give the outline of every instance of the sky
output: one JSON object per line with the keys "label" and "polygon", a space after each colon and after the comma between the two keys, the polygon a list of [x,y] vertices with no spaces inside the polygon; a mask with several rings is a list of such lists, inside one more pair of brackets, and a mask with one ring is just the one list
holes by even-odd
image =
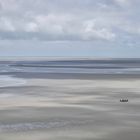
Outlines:
{"label": "sky", "polygon": [[140,0],[0,0],[0,56],[51,56],[56,57],[60,56],[69,57],[140,57]]}

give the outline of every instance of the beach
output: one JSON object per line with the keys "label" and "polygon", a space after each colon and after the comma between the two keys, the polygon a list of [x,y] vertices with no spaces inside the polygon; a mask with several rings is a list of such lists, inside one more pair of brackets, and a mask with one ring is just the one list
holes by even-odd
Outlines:
{"label": "beach", "polygon": [[[87,66],[87,61],[85,62],[81,60],[75,63],[75,60],[64,62],[55,62],[50,60],[46,62],[40,60],[37,64],[26,60],[25,62],[14,62],[16,61],[1,62],[5,67],[10,66],[4,72],[3,68],[0,73],[0,96],[0,139],[3,140],[66,140],[132,140],[139,140],[140,136],[140,131],[140,77],[138,66],[139,60],[135,66],[133,62],[129,62],[125,60],[113,61],[107,60],[104,62],[92,60]],[[120,102],[120,99],[128,99],[128,102],[124,103]],[[36,66],[40,63],[41,68]],[[74,69],[78,64],[78,68]],[[95,69],[95,65],[99,67]],[[72,69],[68,69],[71,65]],[[92,68],[88,69],[90,65]],[[65,69],[61,70],[63,66]],[[119,66],[123,66],[123,68]]]}

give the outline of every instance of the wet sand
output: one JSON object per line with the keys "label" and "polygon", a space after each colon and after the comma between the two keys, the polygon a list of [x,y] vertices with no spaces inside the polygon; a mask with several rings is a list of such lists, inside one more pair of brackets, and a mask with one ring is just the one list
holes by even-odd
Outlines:
{"label": "wet sand", "polygon": [[[62,78],[60,77],[55,79],[55,74],[53,78],[49,78],[45,77],[45,74],[41,77],[34,72],[34,76],[25,78],[21,73],[19,75],[18,73],[12,76],[20,79],[24,77],[26,82],[22,85],[14,86],[10,86],[0,87],[0,140],[69,140],[133,140],[140,140],[140,85],[140,79],[136,76],[131,74],[131,77],[127,77],[127,75],[113,77],[113,75],[110,79],[107,75],[103,76],[98,76],[90,78]],[[121,103],[119,99],[126,98],[130,101],[127,103]]]}

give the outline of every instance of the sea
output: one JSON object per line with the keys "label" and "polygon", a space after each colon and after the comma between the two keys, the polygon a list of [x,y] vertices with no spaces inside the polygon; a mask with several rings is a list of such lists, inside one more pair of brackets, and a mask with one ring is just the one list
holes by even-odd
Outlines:
{"label": "sea", "polygon": [[80,73],[107,74],[115,74],[119,73],[126,74],[140,74],[140,59],[97,59],[74,59],[70,60],[70,59],[49,60],[37,60],[37,58],[34,60],[18,60],[0,61],[0,74],[5,74],[8,72],[34,72],[53,73]]}
{"label": "sea", "polygon": [[80,74],[81,76],[86,74],[93,75],[126,75],[124,74],[131,75],[139,75],[140,73],[140,59],[132,58],[119,59],[121,58],[115,59],[96,59],[82,58],[78,59],[70,58],[69,59],[65,58],[54,59],[42,58],[44,59],[36,58],[30,58],[26,59],[22,58],[22,59],[16,58],[18,59],[4,59],[6,60],[1,59],[0,62],[0,88],[1,86],[10,85],[20,85],[25,83],[25,79],[29,76],[26,75],[33,75],[32,77],[36,75],[43,74],[51,74],[55,79],[55,75],[58,75],[60,79],[64,74],[66,76],[68,73],[69,77],[74,77],[70,75],[76,74],[74,75]]}

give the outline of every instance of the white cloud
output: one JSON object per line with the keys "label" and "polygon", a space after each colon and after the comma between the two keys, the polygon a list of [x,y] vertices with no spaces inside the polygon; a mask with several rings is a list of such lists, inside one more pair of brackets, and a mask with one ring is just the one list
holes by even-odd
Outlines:
{"label": "white cloud", "polygon": [[108,29],[103,27],[99,27],[96,25],[95,24],[96,21],[95,20],[91,20],[84,23],[85,28],[84,26],[84,32],[83,33],[84,39],[90,40],[94,39],[98,39],[111,40],[115,38],[115,34]]}
{"label": "white cloud", "polygon": [[30,22],[26,24],[25,27],[25,31],[30,32],[37,32],[38,30],[38,25],[37,24],[33,22]]}
{"label": "white cloud", "polygon": [[3,31],[15,31],[15,29],[10,20],[4,17],[1,17],[0,20],[0,30]]}
{"label": "white cloud", "polygon": [[126,4],[130,1],[128,0],[115,0],[117,3],[122,4]]}
{"label": "white cloud", "polygon": [[[34,37],[39,39],[44,38],[42,39],[59,40],[105,40],[110,41],[115,40],[119,35],[120,37],[121,32],[128,32],[133,34],[139,32],[139,25],[136,30],[135,26],[136,22],[139,22],[139,20],[135,21],[133,18],[133,21],[130,25],[129,22],[135,13],[135,10],[130,10],[135,4],[130,5],[131,4],[130,0],[96,0],[98,1],[88,0],[84,1],[78,0],[58,0],[42,0],[0,0],[1,9],[0,28],[0,32],[1,30],[0,36],[5,36],[0,38],[6,38],[8,35],[8,40],[11,37],[17,39],[25,38],[25,34],[30,36],[29,39],[34,38]],[[10,34],[7,32],[12,32],[13,34],[7,35],[5,34]],[[15,34],[19,34],[20,31],[20,38]],[[127,9],[128,4],[130,9]],[[132,1],[135,2],[139,0],[137,0]],[[5,31],[7,33],[2,33]],[[122,6],[122,8],[119,7]]]}
{"label": "white cloud", "polygon": [[[140,11],[140,0],[0,0],[0,55],[26,55],[39,55],[55,55],[59,54],[72,55],[76,54],[87,55],[100,54],[97,56],[102,56],[106,47],[107,57],[111,48],[114,51],[112,55],[119,53],[118,54],[123,56],[122,49],[124,47],[124,53],[126,48],[138,48],[140,45],[140,19],[139,15]],[[136,50],[137,55],[139,56],[139,52]],[[70,53],[68,49],[72,49]],[[47,50],[48,47],[51,51]],[[35,48],[39,48],[36,51]],[[117,49],[120,47],[120,50]]]}
{"label": "white cloud", "polygon": [[58,15],[58,16],[51,14],[47,15],[40,15],[36,17],[35,16],[35,21],[34,21],[37,25],[38,26],[38,30],[42,32],[47,32],[53,34],[62,34],[63,32],[63,25],[66,21],[67,20],[63,17]]}

